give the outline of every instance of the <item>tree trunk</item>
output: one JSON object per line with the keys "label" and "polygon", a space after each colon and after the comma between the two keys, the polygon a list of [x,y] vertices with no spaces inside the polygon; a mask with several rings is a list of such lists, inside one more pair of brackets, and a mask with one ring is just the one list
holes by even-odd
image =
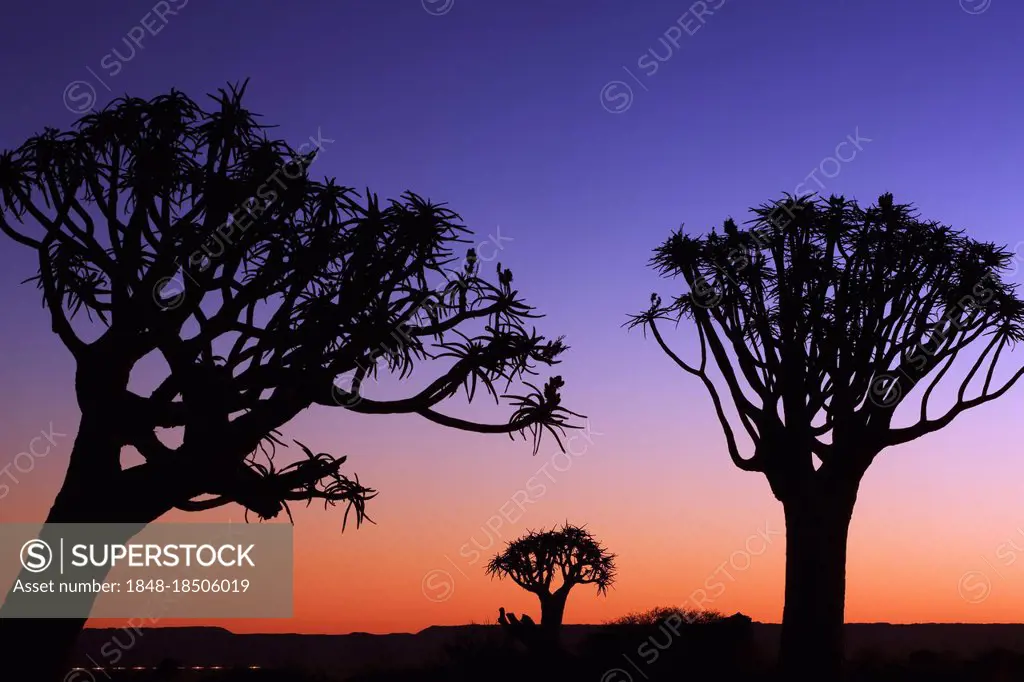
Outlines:
{"label": "tree trunk", "polygon": [[[4,666],[11,679],[37,680],[43,682],[63,680],[69,668],[76,641],[88,618],[9,618],[5,615],[16,610],[23,612],[30,609],[33,601],[38,595],[9,591],[0,609],[0,640],[13,655],[5,658]],[[82,613],[88,613],[99,595],[90,591],[61,595],[62,601],[66,600],[67,608]],[[46,524],[90,522],[89,516],[84,510],[75,517],[67,517],[55,506],[47,518]],[[88,574],[78,573],[79,579],[103,581],[109,572],[109,567],[91,568]],[[57,531],[44,525],[39,537],[55,548],[59,542]],[[30,582],[38,580],[39,576],[22,568],[17,579]],[[113,538],[104,537],[102,541],[113,543],[127,542],[135,534],[129,531],[121,537]],[[141,531],[145,524],[139,524],[135,532]]]}
{"label": "tree trunk", "polygon": [[[101,423],[92,422],[84,416],[76,439],[65,479],[44,524],[91,523],[130,523],[136,526],[122,537],[103,539],[112,543],[125,542],[170,508],[163,503],[164,492],[137,485],[139,477],[111,471],[100,463],[108,460],[112,448],[120,449]],[[3,662],[5,679],[50,682],[63,681],[69,669],[75,643],[88,618],[48,619],[5,618],[4,614],[19,604],[29,602],[33,595],[9,591],[0,609],[0,637],[4,650],[12,653]],[[90,609],[98,595],[86,592],[66,596],[77,601],[75,608],[83,613]],[[34,582],[39,576],[23,569],[18,578]],[[57,534],[44,525],[39,538],[45,540]],[[109,569],[95,569],[94,579],[103,581]],[[97,463],[95,469],[89,466],[90,461]],[[51,545],[58,544],[55,537]]]}
{"label": "tree trunk", "polygon": [[[16,680],[31,680],[41,682],[59,682],[64,680],[68,674],[75,644],[87,619],[1,619],[0,624],[0,635],[3,639],[5,651],[10,651],[4,660],[5,679]],[[90,679],[87,675],[82,679]]]}
{"label": "tree trunk", "polygon": [[830,492],[823,494],[804,494],[793,500],[784,501],[786,528],[786,555],[785,598],[779,663],[785,680],[814,679],[823,682],[833,682],[841,679],[844,657],[843,631],[845,602],[847,537],[856,494]]}
{"label": "tree trunk", "polygon": [[556,640],[562,624],[568,593],[560,589],[550,595],[541,595],[541,627],[544,632],[552,641]]}

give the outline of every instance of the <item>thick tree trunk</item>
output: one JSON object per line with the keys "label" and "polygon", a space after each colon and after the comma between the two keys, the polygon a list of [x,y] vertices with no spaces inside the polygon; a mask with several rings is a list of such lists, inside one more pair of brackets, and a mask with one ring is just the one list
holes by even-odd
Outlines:
{"label": "thick tree trunk", "polygon": [[562,625],[568,593],[567,591],[559,590],[549,595],[541,595],[541,628],[550,641],[556,641]]}
{"label": "thick tree trunk", "polygon": [[561,638],[561,630],[568,593],[568,589],[559,589],[553,593],[540,595],[541,609],[541,619],[533,652],[540,657],[540,663],[552,674],[556,664],[561,658],[562,653]]}
{"label": "thick tree trunk", "polygon": [[[12,655],[5,658],[4,666],[11,679],[37,680],[41,682],[63,680],[69,669],[75,644],[88,618],[49,618],[43,619],[7,618],[6,613],[30,611],[36,595],[9,591],[0,609],[0,640]],[[90,611],[98,595],[90,591],[63,595],[67,608],[83,614]],[[59,509],[56,505],[47,518],[46,524],[78,523],[91,521],[87,510],[68,516],[69,509]],[[110,570],[106,567],[90,569],[89,575],[78,573],[79,579],[103,581]],[[60,542],[51,526],[44,526],[39,537],[55,548]],[[23,569],[18,576],[21,581],[32,582],[38,580],[40,576]],[[129,532],[118,538],[103,538],[107,542],[127,542],[134,534]],[[136,532],[143,528],[145,524],[138,524]]]}
{"label": "thick tree trunk", "polygon": [[841,679],[844,656],[843,631],[844,627],[847,541],[855,494],[830,493],[817,495],[802,495],[795,499],[784,502],[786,526],[786,557],[785,598],[779,663],[785,680],[813,679],[823,682],[833,682]]}
{"label": "thick tree trunk", "polygon": [[0,635],[3,639],[5,651],[10,653],[4,658],[5,679],[16,680],[31,680],[39,682],[62,682],[70,671],[70,659],[76,642],[85,624],[86,619],[49,619],[45,620],[1,619],[0,624]]}
{"label": "thick tree trunk", "polygon": [[[84,416],[76,439],[63,485],[46,519],[44,524],[93,523],[134,524],[123,537],[111,538],[107,542],[125,542],[170,508],[162,500],[161,491],[136,487],[136,477],[129,478],[121,470],[113,471],[102,464],[121,449],[110,438],[108,429]],[[3,617],[20,603],[30,603],[31,595],[9,591],[0,609],[0,641],[5,651],[12,652],[3,662],[5,679],[56,682],[63,680],[69,668],[76,641],[87,619],[14,619]],[[97,595],[89,592],[66,596],[77,601],[75,608],[81,612],[91,609]],[[38,575],[23,570],[19,578],[30,581],[38,580]],[[46,540],[56,534],[44,525],[40,538]],[[109,570],[95,568],[95,579],[102,581]]]}

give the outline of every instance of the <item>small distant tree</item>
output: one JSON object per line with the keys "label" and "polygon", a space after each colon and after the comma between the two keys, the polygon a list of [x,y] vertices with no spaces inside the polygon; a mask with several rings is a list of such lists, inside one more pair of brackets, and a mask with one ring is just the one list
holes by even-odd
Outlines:
{"label": "small distant tree", "polygon": [[[780,660],[788,679],[811,675],[830,680],[841,677],[848,531],[861,480],[879,453],[943,429],[964,413],[1004,396],[1024,375],[1024,369],[999,372],[1008,350],[1024,339],[1024,302],[1006,277],[1015,254],[995,244],[976,241],[940,222],[920,219],[910,204],[897,204],[891,194],[883,194],[874,206],[864,207],[842,197],[786,197],[755,208],[747,230],[726,219],[722,231],[696,236],[676,231],[656,251],[651,263],[662,276],[682,279],[686,290],[667,301],[653,294],[649,308],[630,322],[652,333],[662,351],[684,372],[699,379],[709,394],[733,462],[739,469],[763,474],[783,508],[786,522],[786,570]],[[687,362],[674,351],[663,334],[662,323],[674,325],[686,320],[694,330],[700,354],[699,363]],[[937,416],[930,400],[938,387],[947,386],[951,404]],[[737,420],[753,447],[746,456],[732,424]],[[893,417],[904,406],[911,423],[898,427]],[[717,386],[708,363],[714,362],[723,380]],[[737,418],[730,419],[724,399],[730,399]]]}
{"label": "small distant tree", "polygon": [[[566,348],[560,338],[546,339],[527,324],[536,316],[512,286],[512,273],[498,264],[494,276],[486,276],[474,249],[459,257],[470,232],[455,212],[410,193],[389,204],[310,173],[318,154],[273,138],[243,104],[245,85],[218,92],[208,109],[176,90],[148,101],[126,97],[82,118],[68,131],[48,129],[0,156],[0,231],[37,263],[36,278],[52,329],[75,361],[75,390],[82,417],[63,483],[46,523],[120,523],[140,529],[173,509],[194,512],[237,504],[264,520],[279,516],[291,502],[338,504],[354,509],[358,523],[373,492],[342,471],[346,458],[307,450],[282,467],[280,430],[309,407],[324,406],[365,415],[414,415],[444,427],[478,433],[532,436],[535,452],[544,431],[559,435],[571,413],[561,405],[561,377],[552,377],[540,388],[528,382],[539,366],[553,366]],[[45,645],[49,654],[22,671],[15,656],[5,664],[12,679],[60,680],[64,662],[86,618],[32,622],[5,618],[0,608],[0,639],[15,652]],[[484,424],[450,414],[444,405],[461,392],[472,401],[480,389],[510,405],[508,421]],[[369,399],[361,389],[381,375],[405,380],[416,369],[432,369],[419,386],[394,399]],[[138,385],[140,372],[156,379],[155,387]],[[136,464],[121,457],[127,448],[142,458]],[[8,595],[4,607],[32,596]],[[500,394],[521,383],[530,390]],[[81,595],[86,612],[94,595]]]}
{"label": "small distant tree", "polygon": [[598,594],[605,595],[616,578],[615,555],[610,553],[584,528],[566,523],[562,527],[549,530],[531,531],[522,537],[509,543],[503,552],[494,557],[485,568],[490,577],[507,577],[526,590],[538,596],[541,607],[541,629],[550,637],[555,637],[561,626],[569,592],[575,585],[596,585]]}

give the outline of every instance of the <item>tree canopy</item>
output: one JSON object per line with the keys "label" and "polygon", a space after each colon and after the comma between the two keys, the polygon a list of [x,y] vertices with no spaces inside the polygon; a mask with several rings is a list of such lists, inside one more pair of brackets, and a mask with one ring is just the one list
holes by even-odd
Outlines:
{"label": "tree canopy", "polygon": [[[236,502],[269,519],[295,500],[353,504],[360,519],[372,491],[339,472],[346,457],[311,453],[280,469],[272,458],[283,426],[310,406],[340,407],[359,414],[413,414],[440,425],[472,432],[529,436],[537,450],[543,432],[558,438],[574,415],[561,404],[562,379],[554,375],[540,387],[527,380],[541,366],[554,366],[567,347],[560,337],[549,341],[528,324],[539,315],[523,302],[506,267],[487,277],[473,248],[463,258],[455,249],[471,242],[458,214],[411,192],[384,204],[369,190],[363,195],[331,178],[316,180],[309,171],[320,150],[302,151],[271,137],[244,104],[245,83],[212,94],[208,110],[177,90],[150,100],[126,97],[82,118],[68,131],[48,129],[0,155],[0,231],[38,257],[37,283],[54,331],[77,361],[76,389],[83,420],[65,487],[85,489],[106,478],[119,480],[119,505],[134,506],[138,518],[152,518],[173,507],[194,511]],[[461,392],[471,401],[480,388],[512,408],[507,423],[478,423],[443,411],[443,403]],[[364,382],[385,374],[403,382],[428,359],[436,374],[403,398],[371,400],[359,392]],[[165,365],[164,377],[151,392],[139,392],[131,382],[133,369],[150,357]],[[146,462],[121,471],[121,448],[134,447]],[[180,434],[180,444],[170,444],[157,434],[167,428]]]}
{"label": "tree canopy", "polygon": [[[1024,339],[1024,301],[1002,276],[1011,266],[1015,254],[994,244],[975,241],[945,224],[919,218],[912,205],[898,204],[886,193],[867,209],[839,195],[828,198],[789,196],[757,207],[745,230],[727,219],[721,231],[695,237],[679,229],[657,249],[651,263],[664,277],[681,277],[688,290],[666,302],[653,294],[650,307],[628,323],[649,331],[678,367],[699,378],[710,393],[734,462],[742,469],[767,472],[810,470],[812,453],[826,472],[835,467],[862,470],[881,449],[907,442],[944,427],[964,411],[1003,396],[1024,373],[1024,368],[1002,382],[995,382],[996,367],[1005,349]],[[929,399],[952,365],[979,338],[977,356],[956,389],[957,402],[940,416],[929,417]],[[694,322],[700,345],[700,362],[685,362],[666,342],[658,322]],[[719,369],[742,426],[755,445],[751,456],[743,457],[716,387],[707,370],[709,353]],[[904,428],[892,428],[893,413],[909,401],[915,387],[920,387],[919,421]],[[980,392],[969,398],[972,383],[981,378]]]}
{"label": "tree canopy", "polygon": [[615,555],[608,552],[586,528],[565,523],[562,527],[549,530],[532,531],[509,543],[505,549],[491,560],[485,570],[493,577],[507,576],[522,588],[539,595],[550,594],[554,583],[560,583],[557,589],[569,590],[573,585],[595,584],[599,594],[606,594],[616,577]]}

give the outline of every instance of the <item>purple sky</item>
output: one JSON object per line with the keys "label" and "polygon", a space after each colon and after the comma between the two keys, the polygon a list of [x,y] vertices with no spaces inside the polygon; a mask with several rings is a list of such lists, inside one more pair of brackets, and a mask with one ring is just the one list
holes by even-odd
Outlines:
{"label": "purple sky", "polygon": [[[197,99],[227,82],[252,77],[247,102],[296,147],[311,136],[329,139],[316,171],[390,198],[407,189],[452,206],[483,241],[502,236],[500,256],[529,301],[548,314],[541,331],[567,335],[566,402],[591,416],[601,434],[600,460],[565,488],[547,516],[532,518],[527,526],[558,522],[569,508],[613,530],[621,485],[626,505],[678,496],[671,504],[653,502],[677,524],[712,517],[686,498],[716,500],[730,509],[727,530],[739,539],[775,509],[765,482],[731,469],[705,396],[648,341],[621,328],[626,316],[646,306],[651,290],[673,291],[645,267],[652,248],[682,223],[702,231],[730,216],[745,221],[748,207],[796,190],[836,192],[870,203],[883,191],[979,238],[1015,246],[1023,241],[1021,46],[1024,4],[1010,0],[821,0],[672,2],[444,0],[304,0],[294,3],[189,1],[94,3],[6,0],[1,65],[7,97],[0,114],[0,148],[11,148],[44,126],[66,128],[94,90],[98,107],[123,93],[150,98],[175,86]],[[903,516],[920,538],[919,514],[940,510],[966,474],[952,444],[989,450],[994,469],[975,474],[976,492],[956,499],[966,506],[995,496],[1006,504],[969,517],[954,544],[981,554],[1020,523],[1020,435],[982,432],[1021,410],[1021,389],[929,444],[908,446],[907,452],[937,452],[923,475],[911,464],[889,464],[862,513],[880,524],[898,500],[896,482],[921,491],[921,508]],[[0,419],[3,447],[12,451],[50,421],[74,434],[70,361],[52,338],[33,289],[16,284],[35,272],[27,253],[0,239],[0,283],[5,331],[0,341],[0,384],[9,390]],[[412,479],[433,481],[424,460],[464,476],[486,446],[499,458],[529,460],[528,446],[416,426],[407,432],[379,424],[332,433],[303,415],[296,429],[324,447],[340,437],[361,475],[387,493],[412,491]],[[499,477],[526,473],[528,462],[513,471],[500,464],[470,511],[445,504],[444,515],[484,514],[452,531],[455,549],[508,494]],[[43,510],[66,460],[40,463],[39,501],[22,501]],[[984,539],[971,546],[971,524],[988,524]],[[967,565],[951,561],[949,589]],[[389,449],[387,468],[366,451]]]}

